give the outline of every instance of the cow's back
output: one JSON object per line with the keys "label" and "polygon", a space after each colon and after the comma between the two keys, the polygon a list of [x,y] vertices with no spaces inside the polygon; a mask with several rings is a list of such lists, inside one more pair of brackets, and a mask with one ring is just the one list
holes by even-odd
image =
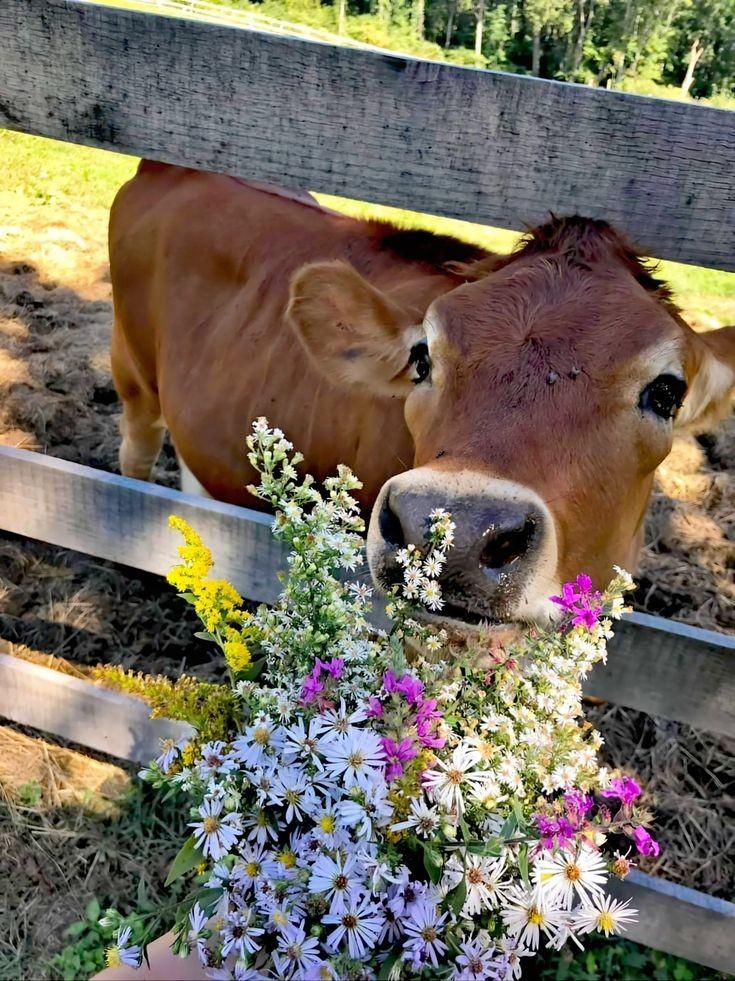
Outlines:
{"label": "cow's back", "polygon": [[290,277],[305,262],[342,257],[371,273],[390,276],[401,263],[393,256],[388,265],[372,226],[279,195],[258,190],[229,177],[144,162],[137,175],[121,189],[113,206],[110,224],[110,261],[118,341],[113,343],[113,359],[126,360],[137,378],[159,399],[161,412],[180,458],[209,493],[223,500],[253,504],[244,488],[254,477],[245,459],[244,438],[252,420],[262,414],[284,429],[306,456],[310,469],[321,477],[343,461],[352,467],[366,484],[362,499],[369,504],[386,478],[412,464],[412,450],[400,401],[334,387],[315,370],[285,319]]}

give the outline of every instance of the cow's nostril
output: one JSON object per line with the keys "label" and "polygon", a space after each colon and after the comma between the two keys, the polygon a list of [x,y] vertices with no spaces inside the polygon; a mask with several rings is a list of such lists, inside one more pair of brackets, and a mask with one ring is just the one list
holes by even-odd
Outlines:
{"label": "cow's nostril", "polygon": [[406,544],[403,528],[400,520],[398,516],[392,509],[390,505],[389,497],[387,497],[380,512],[379,525],[381,534],[386,543],[396,548],[403,548]]}
{"label": "cow's nostril", "polygon": [[529,550],[536,531],[536,522],[529,516],[518,528],[500,530],[496,533],[491,533],[486,540],[480,556],[480,564],[485,568],[496,570],[502,569],[514,563],[525,556]]}

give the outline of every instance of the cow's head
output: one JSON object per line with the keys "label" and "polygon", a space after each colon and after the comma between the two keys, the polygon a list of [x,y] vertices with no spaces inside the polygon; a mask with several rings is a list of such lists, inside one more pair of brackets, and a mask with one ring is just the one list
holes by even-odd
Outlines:
{"label": "cow's head", "polygon": [[509,258],[488,257],[460,269],[465,281],[431,302],[420,325],[393,295],[378,291],[350,265],[340,262],[305,267],[293,279],[291,313],[298,335],[316,363],[332,379],[405,398],[405,417],[415,445],[414,468],[387,480],[372,510],[367,551],[375,580],[386,583],[400,575],[394,554],[407,543],[423,544],[429,512],[438,506],[450,510],[456,523],[456,542],[441,578],[448,617],[470,622],[543,621],[551,612],[548,598],[562,583],[584,570],[601,586],[610,579],[614,563],[633,569],[642,539],[644,517],[656,468],[670,451],[675,428],[703,429],[725,412],[735,384],[735,327],[699,336],[682,319],[665,290],[623,240],[604,222],[576,218],[553,221],[535,231],[518,252]]}

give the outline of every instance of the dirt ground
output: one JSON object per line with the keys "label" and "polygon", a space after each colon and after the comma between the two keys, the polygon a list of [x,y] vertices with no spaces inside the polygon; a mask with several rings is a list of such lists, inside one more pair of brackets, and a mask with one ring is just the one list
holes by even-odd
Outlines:
{"label": "dirt ground", "polygon": [[[32,449],[108,470],[117,470],[119,405],[110,381],[108,347],[111,305],[105,241],[107,210],[64,202],[27,201],[19,214],[17,201],[0,198],[0,443]],[[185,607],[160,580],[84,556],[2,535],[0,539],[0,637],[12,643],[86,663],[111,662],[151,672],[217,674],[207,649],[192,638],[195,626]],[[637,608],[723,632],[735,632],[735,419],[729,418],[712,436],[680,440],[659,474],[648,523],[647,543],[638,575]],[[731,743],[684,726],[605,705],[590,712],[605,737],[607,753],[613,763],[633,769],[649,786],[664,852],[652,868],[693,887],[730,897],[735,885],[735,778]],[[3,839],[18,853],[17,868],[33,867],[33,835],[24,832]],[[177,466],[171,447],[166,447],[155,476],[160,483],[176,484]]]}

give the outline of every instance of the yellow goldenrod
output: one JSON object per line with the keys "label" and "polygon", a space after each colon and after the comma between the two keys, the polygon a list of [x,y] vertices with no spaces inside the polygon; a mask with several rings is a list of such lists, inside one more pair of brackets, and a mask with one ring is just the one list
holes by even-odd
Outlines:
{"label": "yellow goldenrod", "polygon": [[169,516],[169,525],[181,533],[185,542],[177,549],[183,561],[169,572],[167,579],[177,590],[186,594],[207,631],[221,645],[228,667],[235,673],[243,671],[251,664],[252,657],[244,636],[249,614],[242,609],[243,600],[235,588],[226,580],[207,578],[214,564],[210,550],[204,545],[196,531],[178,516]]}

